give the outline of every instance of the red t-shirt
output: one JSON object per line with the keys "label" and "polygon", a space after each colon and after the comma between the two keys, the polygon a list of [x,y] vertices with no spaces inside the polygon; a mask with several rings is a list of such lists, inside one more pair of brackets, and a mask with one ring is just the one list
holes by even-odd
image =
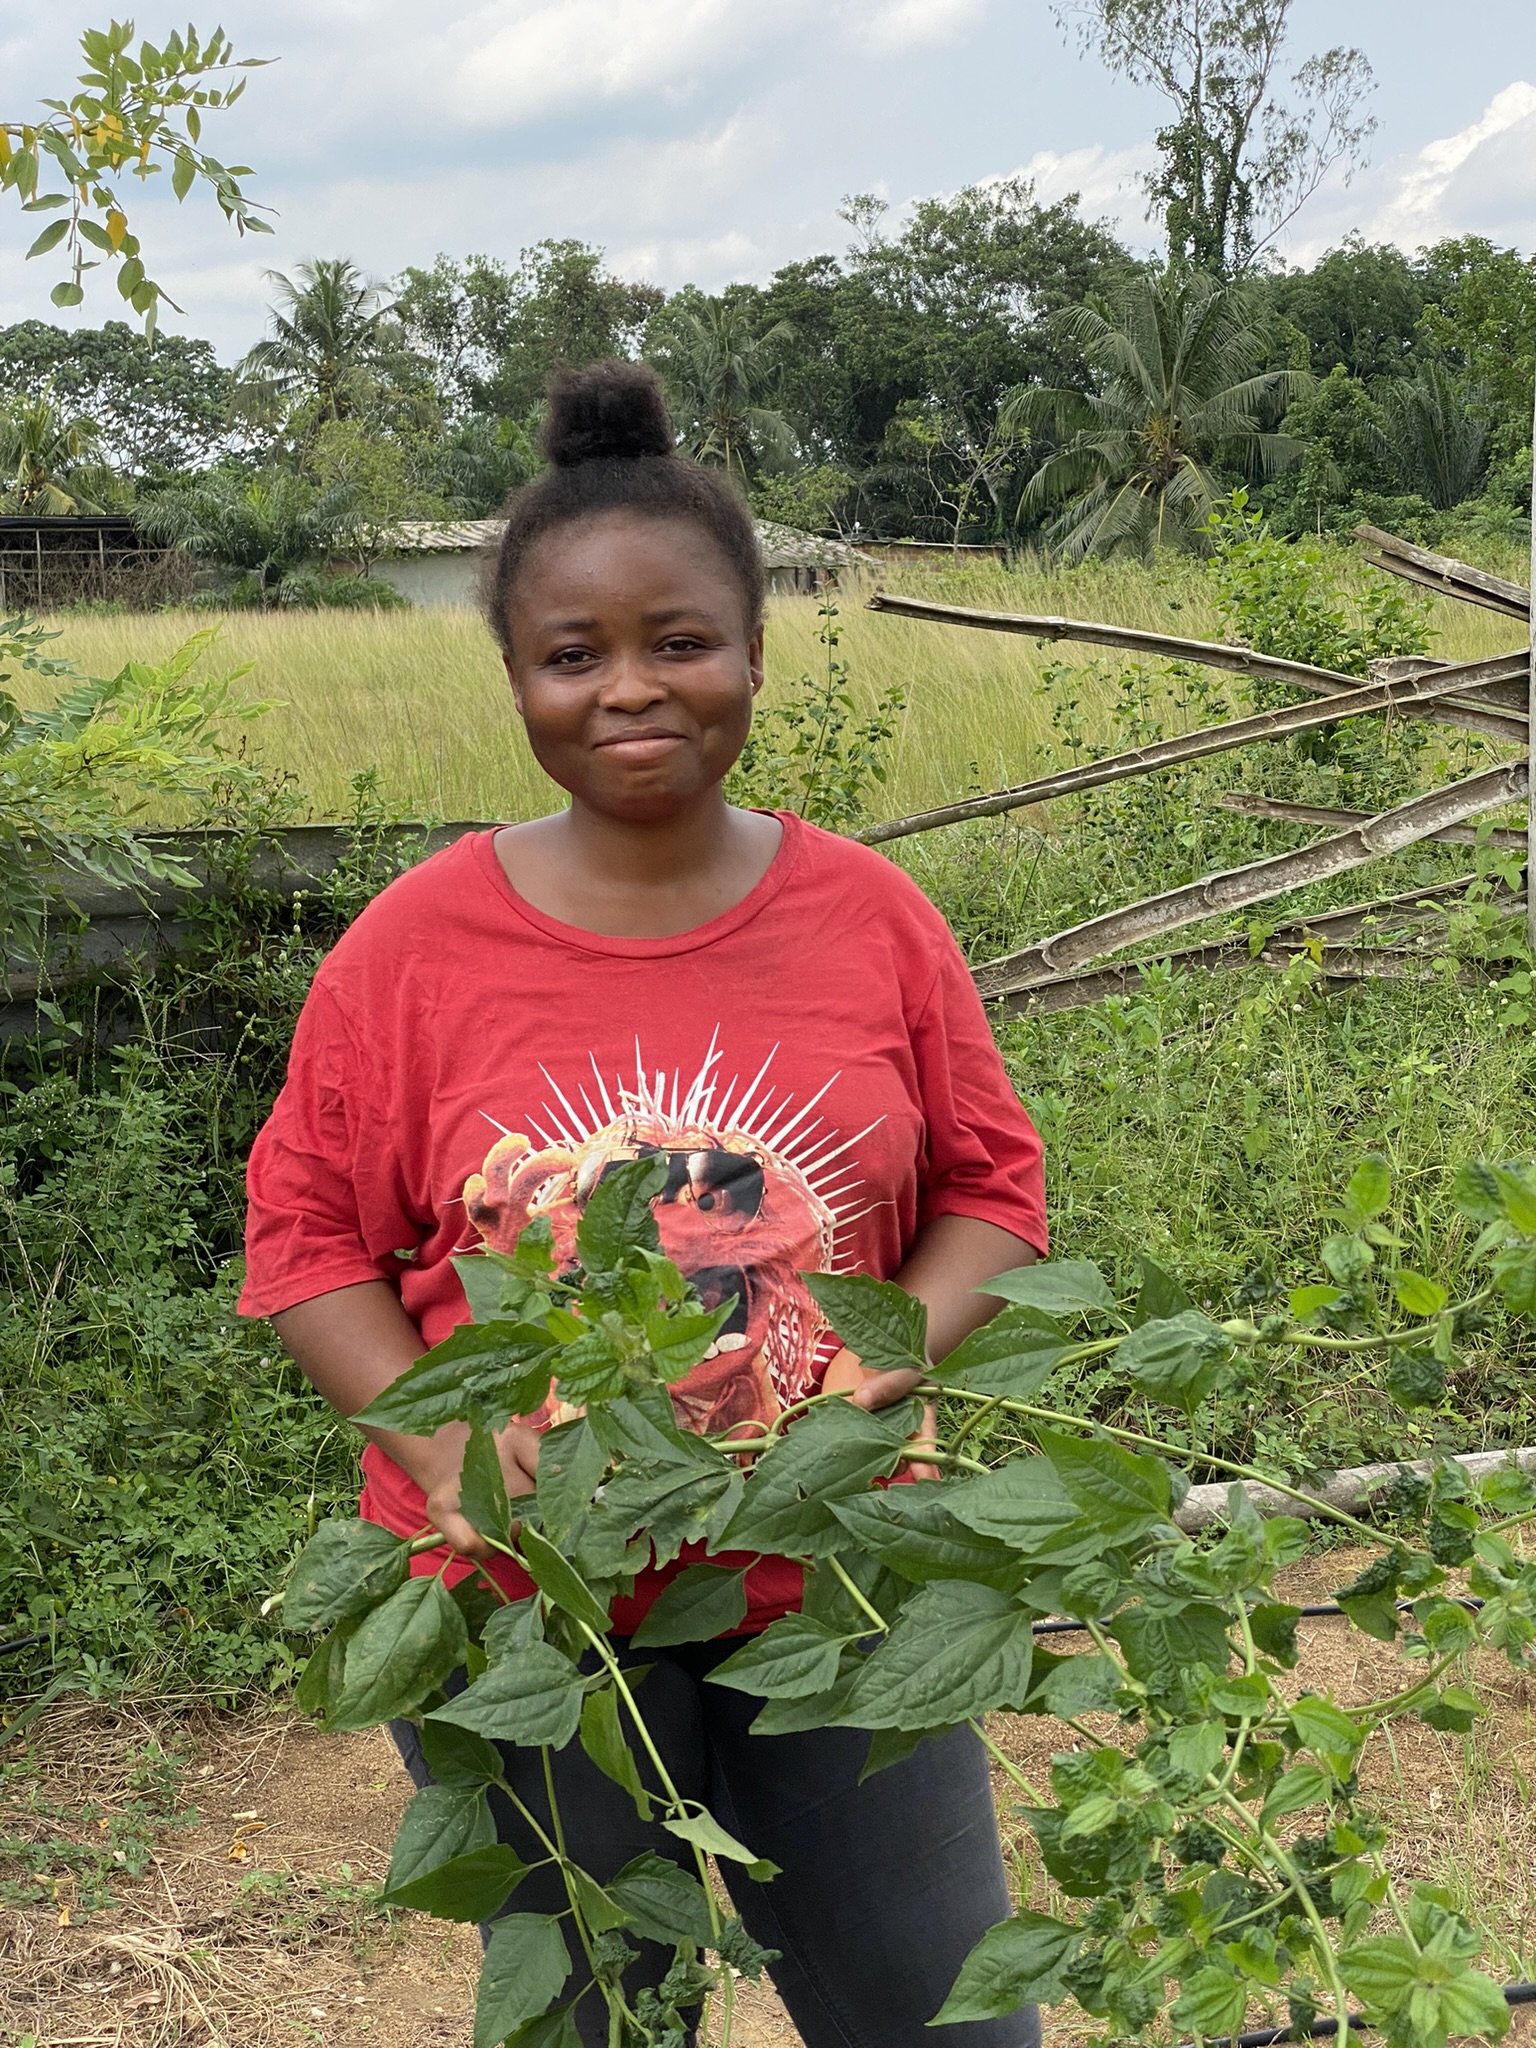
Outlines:
{"label": "red t-shirt", "polygon": [[[673,1393],[681,1420],[699,1430],[772,1414],[816,1384],[838,1344],[798,1275],[813,1269],[895,1274],[924,1223],[946,1213],[985,1219],[1046,1250],[1040,1142],[1006,1077],[967,967],[941,916],[909,879],[879,854],[789,816],[769,870],[740,904],[695,930],[661,939],[599,936],[550,919],[516,895],[496,856],[491,831],[468,836],[398,879],[363,912],[321,966],[298,1023],[286,1082],[250,1156],[245,1315],[266,1316],[359,1281],[387,1280],[430,1346],[469,1316],[451,1255],[484,1244],[507,1250],[530,1217],[550,1217],[557,1252],[571,1256],[581,1203],[608,1161],[665,1153],[670,1179],[656,1206],[663,1246],[711,1306],[734,1294],[738,1305],[715,1350]],[[426,1526],[423,1492],[374,1444],[364,1449],[362,1514],[405,1536]],[[760,1628],[798,1603],[799,1568],[770,1558],[749,1574],[747,1628]],[[627,1631],[694,1549],[669,1571],[644,1573],[614,1618]],[[515,1567],[498,1561],[495,1574],[517,1598],[532,1589]]]}

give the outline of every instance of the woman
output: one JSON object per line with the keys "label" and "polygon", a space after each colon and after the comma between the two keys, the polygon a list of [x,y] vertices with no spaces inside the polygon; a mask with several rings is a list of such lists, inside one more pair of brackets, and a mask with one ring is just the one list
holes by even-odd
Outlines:
{"label": "woman", "polygon": [[[976,1285],[1046,1248],[1038,1140],[1007,1082],[963,961],[941,918],[910,881],[878,855],[789,816],[733,809],[721,794],[763,677],[763,577],[750,515],[730,481],[678,457],[658,385],[648,369],[608,362],[555,382],[545,445],[551,468],[512,500],[488,608],[532,751],[570,805],[540,820],[466,838],[398,880],[362,914],[321,968],[298,1026],[287,1083],[251,1157],[246,1313],[269,1316],[304,1374],[343,1415],[354,1415],[469,1312],[449,1255],[481,1243],[506,1248],[532,1216],[549,1216],[559,1248],[607,1163],[661,1153],[669,1174],[656,1208],[663,1244],[709,1303],[738,1303],[713,1352],[675,1392],[680,1417],[701,1430],[768,1418],[819,1384],[876,1409],[909,1394],[914,1374],[867,1372],[826,1327],[799,1275],[810,1269],[863,1270],[893,1280],[927,1304],[932,1352],[941,1357],[996,1308]],[[677,1782],[784,1873],[766,1886],[726,1872],[747,1930],[781,1957],[772,1974],[808,2048],[917,2048],[970,1947],[1008,1909],[982,1748],[961,1729],[858,1785],[868,1737],[850,1729],[749,1738],[759,1702],[706,1681],[729,1642],[655,1653],[644,1704]],[[404,1535],[431,1525],[466,1559],[488,1554],[457,1506],[463,1429],[419,1439],[368,1428],[361,1513]],[[602,1881],[643,1849],[686,1856],[572,1745],[554,1759],[558,1801],[571,1853]],[[797,1605],[798,1568],[770,1558],[749,1574],[749,1632]],[[510,1490],[532,1489],[545,1414],[509,1426],[500,1443]],[[1019,2048],[1039,2035],[1033,2014],[954,2030],[955,2048]],[[518,1887],[516,1911],[562,1911],[558,1874],[545,1868]],[[623,1637],[673,1573],[648,1570],[613,1613]],[[531,1806],[545,1804],[537,1754],[507,1750],[508,1768]],[[607,2039],[600,2000],[578,2006],[584,2041]],[[414,1727],[395,1731],[413,1778],[427,1782]],[[648,1945],[633,1978],[654,1981],[668,1957]],[[520,1597],[530,1586],[500,1557],[490,1569]],[[513,1812],[503,1810],[504,1836],[532,1859]]]}

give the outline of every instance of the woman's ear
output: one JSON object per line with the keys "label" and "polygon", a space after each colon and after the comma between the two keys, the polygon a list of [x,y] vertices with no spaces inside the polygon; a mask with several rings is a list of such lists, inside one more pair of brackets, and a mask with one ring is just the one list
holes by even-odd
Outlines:
{"label": "woman's ear", "polygon": [[755,698],[761,689],[764,679],[764,628],[760,624],[748,644],[747,652],[752,694]]}

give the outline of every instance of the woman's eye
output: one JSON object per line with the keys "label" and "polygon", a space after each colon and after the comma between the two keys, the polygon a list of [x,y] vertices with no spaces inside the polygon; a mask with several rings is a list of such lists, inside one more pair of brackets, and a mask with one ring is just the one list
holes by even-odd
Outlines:
{"label": "woman's eye", "polygon": [[696,636],[688,635],[673,635],[662,643],[662,651],[669,653],[686,653],[696,651],[705,644]]}
{"label": "woman's eye", "polygon": [[585,664],[593,658],[591,650],[579,647],[568,647],[556,651],[549,659],[548,666],[573,666]]}

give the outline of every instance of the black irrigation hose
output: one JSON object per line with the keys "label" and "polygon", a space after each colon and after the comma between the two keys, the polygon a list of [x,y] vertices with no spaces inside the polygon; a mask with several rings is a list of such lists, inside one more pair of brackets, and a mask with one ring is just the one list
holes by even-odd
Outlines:
{"label": "black irrigation hose", "polygon": [[[1331,2038],[1338,2033],[1340,2021],[1333,2017],[1322,2017],[1304,2028],[1282,2027],[1252,2031],[1233,2037],[1216,2037],[1206,2043],[1206,2048],[1274,2048],[1274,2044],[1298,2040]],[[1521,1981],[1501,1986],[1503,1999],[1509,2007],[1536,2003],[1536,1983]],[[1351,2030],[1371,2030],[1373,2023],[1352,2012],[1349,2017]]]}
{"label": "black irrigation hose", "polygon": [[47,1635],[35,1633],[20,1637],[4,1643],[0,1643],[0,1657],[11,1655],[48,1640]]}

